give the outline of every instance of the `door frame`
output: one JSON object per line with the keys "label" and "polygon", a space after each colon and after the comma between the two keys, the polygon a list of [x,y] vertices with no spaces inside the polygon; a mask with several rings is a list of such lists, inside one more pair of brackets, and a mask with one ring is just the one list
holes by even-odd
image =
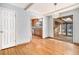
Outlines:
{"label": "door frame", "polygon": [[[55,19],[66,18],[70,17],[72,20],[72,27],[73,25],[73,15],[67,15],[69,16],[64,16],[56,18],[54,18],[53,23],[54,21],[53,25],[55,26]],[[72,30],[72,42],[70,43],[73,43],[73,27]],[[54,31],[54,39],[55,37],[55,29]],[[56,39],[58,39],[57,37]],[[54,27],[53,28],[54,30]]]}

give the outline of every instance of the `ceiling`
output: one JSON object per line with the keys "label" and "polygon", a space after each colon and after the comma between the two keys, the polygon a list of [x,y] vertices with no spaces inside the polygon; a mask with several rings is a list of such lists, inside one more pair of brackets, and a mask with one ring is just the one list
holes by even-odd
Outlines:
{"label": "ceiling", "polygon": [[[55,3],[32,3],[34,4],[28,3],[11,3],[11,4],[24,9],[26,8],[26,11],[38,12],[39,13],[44,14],[55,11],[56,10],[58,10],[69,7],[70,6],[77,4],[75,3],[57,3],[56,7],[54,4]],[[30,5],[30,6],[29,7],[29,5]],[[27,7],[28,7],[28,8],[27,9]]]}
{"label": "ceiling", "polygon": [[9,3],[12,5],[22,8],[24,8],[30,4],[28,3]]}

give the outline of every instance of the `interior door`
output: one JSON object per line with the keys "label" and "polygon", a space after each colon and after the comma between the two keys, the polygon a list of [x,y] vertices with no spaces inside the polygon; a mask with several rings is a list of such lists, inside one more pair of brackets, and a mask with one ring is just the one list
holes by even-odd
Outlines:
{"label": "interior door", "polygon": [[1,13],[2,15],[1,9],[0,7],[0,50],[2,46],[2,16]]}
{"label": "interior door", "polygon": [[1,8],[2,16],[2,20],[1,18],[2,22],[2,49],[14,46],[15,44],[15,11],[11,9],[3,8]]}

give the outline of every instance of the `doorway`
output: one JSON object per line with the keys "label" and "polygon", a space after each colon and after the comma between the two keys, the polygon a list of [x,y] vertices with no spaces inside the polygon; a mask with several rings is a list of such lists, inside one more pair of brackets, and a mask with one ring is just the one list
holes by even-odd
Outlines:
{"label": "doorway", "polygon": [[42,29],[43,25],[42,22],[43,24],[43,19],[41,18],[33,18],[32,21],[32,38],[34,36],[38,36],[36,37],[42,38],[42,31],[43,33]]}
{"label": "doorway", "polygon": [[57,18],[54,19],[54,36],[56,39],[68,42],[73,43],[73,15],[68,15],[70,16],[65,16]]}

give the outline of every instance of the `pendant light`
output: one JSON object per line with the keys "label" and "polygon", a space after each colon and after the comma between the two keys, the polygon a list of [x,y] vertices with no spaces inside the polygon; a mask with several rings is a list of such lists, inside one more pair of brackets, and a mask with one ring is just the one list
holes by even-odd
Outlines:
{"label": "pendant light", "polygon": [[[56,12],[56,9],[57,3],[54,3],[54,8],[55,6],[54,10],[55,9],[54,11]],[[54,15],[56,18],[56,14],[55,12]]]}

